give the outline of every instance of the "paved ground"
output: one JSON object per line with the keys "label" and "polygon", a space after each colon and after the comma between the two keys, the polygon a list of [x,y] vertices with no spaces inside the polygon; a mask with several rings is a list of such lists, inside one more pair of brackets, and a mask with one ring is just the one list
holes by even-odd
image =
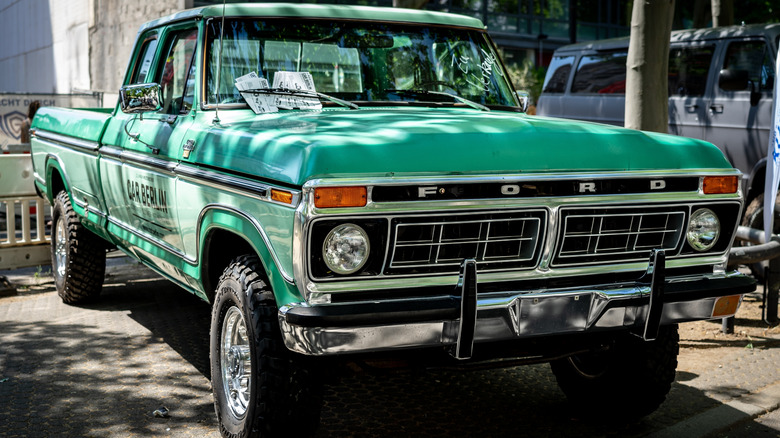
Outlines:
{"label": "paved ground", "polygon": [[[208,342],[209,306],[137,265],[122,259],[112,261],[100,303],[79,307],[62,305],[44,271],[15,272],[7,277],[16,285],[24,284],[23,291],[0,298],[0,437],[43,436],[59,437],[104,436],[217,436],[208,373]],[[777,409],[780,398],[780,335],[756,318],[759,295],[747,297],[734,335],[719,334],[720,323],[695,323],[681,325],[682,347],[677,380],[665,404],[656,412],[635,424],[590,421],[568,404],[546,364],[485,371],[361,371],[357,370],[328,385],[319,437],[396,437],[400,436],[453,437],[559,436],[570,435],[607,437],[642,436],[698,436],[780,437],[780,420]],[[171,412],[167,418],[154,417],[154,411],[164,406]]]}

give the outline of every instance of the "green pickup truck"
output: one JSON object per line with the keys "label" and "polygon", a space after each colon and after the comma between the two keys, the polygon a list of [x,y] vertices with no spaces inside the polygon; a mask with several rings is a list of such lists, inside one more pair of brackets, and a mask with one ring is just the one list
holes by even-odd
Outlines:
{"label": "green pickup truck", "polygon": [[562,389],[577,408],[608,416],[641,417],[659,407],[674,380],[679,342],[676,323],[732,316],[755,281],[725,267],[743,204],[740,176],[715,146],[700,140],[526,115],[496,49],[479,20],[456,15],[401,9],[312,5],[228,5],[193,9],[147,23],[140,29],[116,107],[105,111],[41,108],[33,122],[32,150],[37,190],[53,204],[52,262],[57,288],[64,303],[95,300],[101,291],[107,250],[119,249],[212,305],[210,360],[216,410],[223,435],[311,434],[319,420],[323,372],[338,359],[401,357],[423,365],[505,366],[549,361]]}

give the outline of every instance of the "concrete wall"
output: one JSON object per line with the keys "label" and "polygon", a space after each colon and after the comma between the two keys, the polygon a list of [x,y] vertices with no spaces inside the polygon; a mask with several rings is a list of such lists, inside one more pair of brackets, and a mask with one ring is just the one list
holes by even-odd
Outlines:
{"label": "concrete wall", "polygon": [[0,0],[0,91],[13,92],[33,92],[52,93],[57,91],[57,77],[54,62],[54,50],[49,0]]}
{"label": "concrete wall", "polygon": [[116,95],[121,84],[139,27],[146,22],[185,9],[192,7],[193,0],[91,0],[94,4],[94,21],[90,28],[90,73],[92,81],[92,90],[107,93],[107,98],[103,100],[108,104],[113,103],[109,95]]}
{"label": "concrete wall", "polygon": [[103,92],[109,94],[103,101],[112,107],[123,76],[138,29],[142,23],[191,7],[194,0],[0,0],[0,92],[31,93],[68,93]]}

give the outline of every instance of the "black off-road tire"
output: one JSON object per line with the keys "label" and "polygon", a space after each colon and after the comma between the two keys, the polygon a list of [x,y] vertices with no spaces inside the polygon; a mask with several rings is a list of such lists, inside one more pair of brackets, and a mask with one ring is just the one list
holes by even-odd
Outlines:
{"label": "black off-road tire", "polygon": [[[210,349],[211,378],[215,407],[222,435],[226,437],[239,437],[312,436],[319,423],[322,400],[322,380],[305,358],[289,351],[283,343],[277,315],[277,306],[258,259],[254,256],[244,256],[234,259],[225,270],[218,283],[212,311]],[[226,333],[241,333],[241,327],[231,330],[239,312],[245,326],[246,348],[241,340],[226,349]],[[246,404],[230,402],[231,382],[246,382],[233,400],[245,400]],[[241,348],[249,349],[239,361],[232,359],[238,356],[224,353]]]}
{"label": "black off-road tire", "polygon": [[63,302],[69,304],[77,304],[89,302],[99,298],[104,280],[106,261],[106,244],[101,238],[84,227],[73,209],[69,197],[64,190],[55,196],[52,217],[51,251],[52,261],[52,271],[57,291]]}
{"label": "black off-road tire", "polygon": [[648,342],[629,334],[622,336],[615,340],[608,350],[576,355],[551,362],[551,367],[559,386],[576,410],[583,412],[594,418],[607,416],[611,418],[631,421],[636,420],[655,411],[665,399],[675,378],[679,348],[679,337],[677,325],[661,326],[657,340]]}
{"label": "black off-road tire", "polygon": [[[764,230],[764,220],[763,216],[764,204],[764,192],[755,197],[746,208],[743,217],[741,225],[761,230]],[[768,266],[768,262],[759,262],[748,265],[754,277],[762,284],[764,280],[764,270]],[[780,234],[780,211],[775,207],[773,226],[773,234]],[[742,241],[741,246],[751,246],[751,243]],[[780,193],[775,200],[776,206],[780,199]]]}

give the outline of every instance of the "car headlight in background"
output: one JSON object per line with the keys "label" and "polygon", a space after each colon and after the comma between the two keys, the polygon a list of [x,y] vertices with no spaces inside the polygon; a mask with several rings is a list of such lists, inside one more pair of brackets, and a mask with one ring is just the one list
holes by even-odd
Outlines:
{"label": "car headlight in background", "polygon": [[330,231],[323,242],[323,259],[328,268],[337,274],[346,275],[354,273],[364,266],[368,258],[370,250],[370,245],[368,236],[364,229],[354,224],[348,223],[337,226]]}
{"label": "car headlight in background", "polygon": [[706,208],[702,208],[695,211],[691,216],[687,232],[687,240],[691,247],[697,251],[706,251],[712,248],[717,242],[720,235],[721,227],[720,222],[717,216],[712,210]]}

